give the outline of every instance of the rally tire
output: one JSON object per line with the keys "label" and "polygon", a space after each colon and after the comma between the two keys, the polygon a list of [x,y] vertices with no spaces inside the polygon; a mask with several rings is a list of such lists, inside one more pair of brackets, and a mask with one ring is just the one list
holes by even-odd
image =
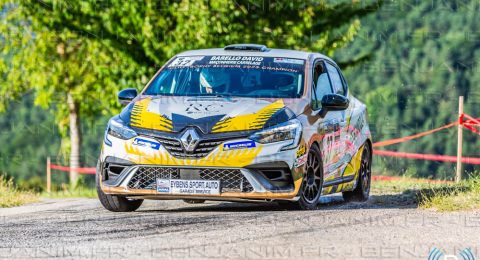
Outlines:
{"label": "rally tire", "polygon": [[302,181],[302,185],[300,189],[298,201],[294,202],[280,202],[279,204],[284,207],[289,209],[308,210],[313,210],[317,209],[321,194],[323,185],[323,164],[321,158],[320,151],[317,145],[313,144],[308,153],[307,161],[305,165],[305,170],[304,177]]}
{"label": "rally tire", "polygon": [[110,211],[115,212],[131,212],[136,210],[143,204],[143,199],[128,199],[122,196],[110,195],[103,192],[101,188],[99,179],[102,178],[97,170],[96,183],[96,187],[98,196],[101,203],[104,208]]}
{"label": "rally tire", "polygon": [[372,151],[369,143],[367,142],[364,147],[362,154],[361,163],[358,175],[356,188],[352,191],[347,191],[342,193],[343,199],[347,202],[363,202],[368,200],[370,191],[371,181],[371,173]]}

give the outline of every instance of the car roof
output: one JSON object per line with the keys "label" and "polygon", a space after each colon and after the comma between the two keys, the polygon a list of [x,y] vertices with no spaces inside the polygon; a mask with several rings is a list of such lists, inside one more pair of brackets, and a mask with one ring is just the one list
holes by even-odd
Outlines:
{"label": "car roof", "polygon": [[233,50],[224,50],[224,48],[213,48],[209,49],[202,49],[186,51],[176,55],[179,56],[187,56],[210,55],[240,56],[251,56],[274,57],[290,58],[303,59],[308,60],[311,55],[314,55],[320,58],[331,60],[330,58],[324,55],[318,53],[314,53],[301,51],[281,49],[268,49],[267,51]]}

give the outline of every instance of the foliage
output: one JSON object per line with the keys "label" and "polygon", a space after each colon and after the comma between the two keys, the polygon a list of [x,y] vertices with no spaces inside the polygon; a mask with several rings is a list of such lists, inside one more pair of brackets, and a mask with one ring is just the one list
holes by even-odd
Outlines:
{"label": "foliage", "polygon": [[[479,94],[480,75],[478,71],[478,61],[480,57],[480,43],[477,29],[480,24],[478,17],[479,6],[477,1],[423,1],[407,0],[386,3],[380,10],[362,21],[362,27],[355,42],[349,47],[336,52],[338,60],[357,56],[374,51],[371,60],[359,66],[349,68],[345,73],[353,93],[361,100],[367,102],[369,115],[374,141],[378,141],[405,136],[435,128],[457,120],[458,96],[465,95],[465,113],[480,117]],[[416,177],[447,179],[453,178],[455,164],[450,163],[382,157],[376,157],[374,164],[377,174],[383,169],[394,170],[399,174],[408,173]],[[450,155],[456,155],[456,127],[415,140],[384,148],[396,151]],[[464,129],[464,156],[480,157],[479,136]],[[474,165],[464,165],[466,172],[474,172]]]}
{"label": "foliage", "polygon": [[53,185],[51,193],[44,192],[40,195],[43,197],[50,198],[97,198],[97,192],[93,185],[88,183],[88,180],[93,180],[93,176],[87,177],[85,175],[81,175],[78,180],[75,187],[72,188],[68,185],[63,183],[60,185]]}
{"label": "foliage", "polygon": [[408,193],[414,195],[415,191],[430,189],[433,189],[441,187],[446,186],[446,184],[440,183],[430,182],[424,179],[418,179],[412,178],[404,177],[399,180],[385,181],[372,181],[371,188],[374,195],[384,194],[399,193]]}
{"label": "foliage", "polygon": [[[44,108],[55,107],[54,112],[58,123],[63,131],[68,124],[67,94],[71,93],[74,99],[80,106],[80,112],[86,116],[96,115],[114,105],[114,100],[100,98],[98,92],[112,97],[118,89],[118,84],[111,79],[115,76],[116,69],[121,69],[116,65],[132,61],[118,56],[111,50],[105,48],[97,41],[92,40],[76,32],[70,31],[62,26],[63,18],[55,13],[44,12],[35,14],[31,13],[31,7],[43,3],[35,1],[23,1],[19,3],[9,3],[12,1],[1,1],[4,10],[0,26],[2,54],[5,58],[0,60],[0,71],[3,75],[1,82],[0,95],[4,98],[0,104],[0,109],[5,110],[9,100],[22,97],[24,93],[31,92],[35,94],[35,104]],[[123,75],[128,75],[128,70],[122,70]],[[60,9],[60,13],[65,11]]]}
{"label": "foliage", "polygon": [[[11,102],[8,106],[8,110],[0,115],[0,158],[0,171],[12,176],[21,189],[25,188],[28,189],[33,188],[38,191],[44,190],[46,161],[47,156],[51,157],[52,163],[60,165],[68,165],[68,156],[61,152],[60,148],[62,141],[53,113],[42,109],[32,109],[33,105],[33,99],[32,95],[27,95],[19,102]],[[99,142],[101,142],[107,121],[107,117],[99,117],[93,120],[83,120],[82,131],[84,135],[83,142],[83,154],[82,161],[87,166],[95,166],[100,150]],[[52,177],[53,184],[58,184],[68,181],[68,173],[55,170],[52,170]],[[87,176],[86,181],[93,186],[94,180],[93,176]],[[38,186],[40,181],[43,186]]]}
{"label": "foliage", "polygon": [[480,209],[480,178],[477,176],[448,187],[444,187],[443,189],[435,189],[428,191],[423,191],[421,194],[421,201],[420,205],[423,207],[440,211],[472,210]]}
{"label": "foliage", "polygon": [[33,89],[36,94],[36,104],[47,107],[56,101],[57,122],[64,123],[66,93],[72,92],[76,101],[80,102],[82,114],[88,117],[118,106],[113,98],[99,98],[99,94],[110,97],[122,86],[141,87],[156,69],[176,53],[191,49],[223,46],[230,43],[247,42],[265,43],[270,46],[319,51],[329,54],[351,42],[357,33],[360,25],[359,18],[376,10],[380,3],[363,4],[346,1],[319,2],[307,4],[302,1],[289,3],[256,1],[241,1],[227,2],[219,0],[187,1],[127,1],[115,0],[100,2],[96,0],[80,1],[69,1],[1,0],[0,4],[4,9],[0,31],[2,37],[3,55],[10,58],[2,60],[0,70],[4,75],[0,95],[6,97],[2,105],[3,109],[9,98],[19,98],[25,91]]}
{"label": "foliage", "polygon": [[344,46],[353,39],[359,28],[359,18],[376,10],[382,2],[368,1],[363,3],[347,1],[321,1],[315,2],[293,1],[225,1],[221,0],[179,1],[164,0],[130,1],[113,0],[101,2],[95,0],[62,2],[64,1],[28,1],[25,12],[31,16],[52,15],[59,19],[39,21],[49,28],[63,28],[71,32],[81,32],[109,47],[116,49],[119,53],[130,57],[144,68],[136,73],[149,72],[154,65],[160,65],[176,53],[190,49],[220,47],[226,44],[244,42],[264,43],[272,47],[298,48],[321,51],[332,54],[334,50]]}
{"label": "foliage", "polygon": [[477,175],[466,180],[456,183],[433,183],[421,179],[403,178],[393,181],[373,181],[371,189],[372,194],[371,199],[371,203],[376,204],[382,204],[390,206],[395,205],[411,206],[412,204],[421,208],[442,211],[475,210],[480,209],[480,177]]}
{"label": "foliage", "polygon": [[24,191],[19,190],[14,184],[12,179],[6,179],[6,177],[0,174],[0,208],[11,207],[17,206],[28,203],[32,203],[38,201],[38,196],[35,194],[30,192]]}
{"label": "foliage", "polygon": [[55,199],[76,198],[97,198],[97,192],[95,188],[89,188],[85,187],[73,189],[68,189],[70,188],[65,187],[65,189],[57,190],[50,193],[44,192],[40,195],[45,198]]}
{"label": "foliage", "polygon": [[27,180],[34,176],[45,176],[45,160],[48,155],[54,155],[58,150],[60,146],[60,136],[53,117],[45,111],[38,109],[31,109],[33,103],[32,98],[27,96],[22,102],[13,102],[9,105],[9,109],[0,116],[0,130],[1,128],[0,140],[0,171],[6,173],[18,180]]}

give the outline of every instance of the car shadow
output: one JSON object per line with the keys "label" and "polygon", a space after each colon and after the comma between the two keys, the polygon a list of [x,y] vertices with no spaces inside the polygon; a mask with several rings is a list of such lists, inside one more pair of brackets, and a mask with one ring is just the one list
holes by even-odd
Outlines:
{"label": "car shadow", "polygon": [[353,202],[347,203],[340,196],[336,196],[336,199],[331,201],[327,201],[320,206],[320,209],[331,209],[333,210],[338,209],[342,210],[355,209],[381,209],[396,208],[400,209],[413,208],[417,208],[424,202],[429,200],[434,196],[446,196],[467,190],[467,187],[449,186],[436,186],[438,187],[433,187],[418,189],[408,189],[401,192],[393,192],[382,194],[372,194],[367,202]]}
{"label": "car shadow", "polygon": [[154,208],[156,209],[143,209],[141,208],[136,211],[147,212],[242,212],[265,211],[278,211],[283,209],[276,203],[272,202],[228,202],[208,201],[201,204],[190,204],[184,203],[185,206],[176,208],[162,209]]}
{"label": "car shadow", "polygon": [[[420,201],[428,198],[428,194],[435,194],[437,191],[430,189],[422,190],[406,190],[400,193],[382,194],[372,194],[367,202],[345,202],[341,195],[330,195],[322,197],[317,210],[353,210],[364,209],[413,208],[418,208]],[[144,209],[139,209],[139,211],[146,212],[250,212],[257,211],[261,212],[266,211],[288,211],[291,210],[275,202],[208,202],[201,204],[189,204],[185,203],[183,208],[181,203],[178,208],[160,209],[156,208]]]}

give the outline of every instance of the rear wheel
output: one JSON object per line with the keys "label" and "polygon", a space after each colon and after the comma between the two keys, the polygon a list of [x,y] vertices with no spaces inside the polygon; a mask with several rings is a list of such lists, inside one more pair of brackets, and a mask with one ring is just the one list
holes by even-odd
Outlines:
{"label": "rear wheel", "polygon": [[356,188],[352,191],[343,192],[343,196],[344,200],[348,202],[353,201],[367,201],[369,197],[370,188],[371,182],[371,162],[372,158],[371,149],[369,143],[366,143],[363,150],[362,154],[361,163],[358,175],[357,183]]}
{"label": "rear wheel", "polygon": [[97,166],[96,187],[98,196],[101,203],[104,208],[110,211],[117,212],[129,212],[137,210],[143,203],[143,199],[127,199],[126,197],[106,194],[101,190],[99,178],[101,178],[99,168],[101,167]]}
{"label": "rear wheel", "polygon": [[292,209],[313,210],[317,208],[322,190],[323,184],[323,164],[320,155],[320,150],[316,145],[312,145],[308,153],[308,156],[305,168],[305,171],[300,192],[300,199],[296,202],[282,202],[281,205],[285,206]]}

